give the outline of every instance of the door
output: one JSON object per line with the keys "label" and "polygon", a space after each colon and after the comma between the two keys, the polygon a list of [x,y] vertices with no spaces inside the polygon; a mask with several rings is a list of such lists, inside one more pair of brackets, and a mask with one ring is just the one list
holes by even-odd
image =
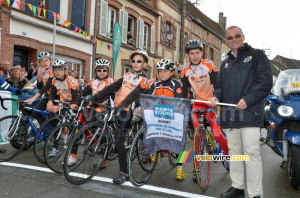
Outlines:
{"label": "door", "polygon": [[27,72],[28,70],[28,58],[29,52],[27,50],[15,49],[14,52],[13,64],[14,66],[17,65],[25,66]]}

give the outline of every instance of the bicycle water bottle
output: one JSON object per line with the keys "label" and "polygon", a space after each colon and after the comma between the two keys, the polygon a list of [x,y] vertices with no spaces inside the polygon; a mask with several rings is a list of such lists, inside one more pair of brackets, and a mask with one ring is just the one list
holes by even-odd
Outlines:
{"label": "bicycle water bottle", "polygon": [[40,125],[38,121],[34,118],[33,119],[32,117],[31,122],[36,129],[39,129]]}

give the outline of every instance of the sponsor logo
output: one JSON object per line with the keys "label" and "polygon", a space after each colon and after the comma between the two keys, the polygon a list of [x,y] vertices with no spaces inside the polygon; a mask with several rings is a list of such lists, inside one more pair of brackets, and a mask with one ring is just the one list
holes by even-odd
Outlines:
{"label": "sponsor logo", "polygon": [[224,67],[224,69],[228,68],[229,66],[228,65],[230,64],[226,63]]}
{"label": "sponsor logo", "polygon": [[248,62],[252,60],[252,56],[249,56],[244,59],[244,63]]}
{"label": "sponsor logo", "polygon": [[175,120],[175,106],[170,105],[156,104],[155,104],[153,108],[154,116],[159,118],[163,118],[173,120]]}

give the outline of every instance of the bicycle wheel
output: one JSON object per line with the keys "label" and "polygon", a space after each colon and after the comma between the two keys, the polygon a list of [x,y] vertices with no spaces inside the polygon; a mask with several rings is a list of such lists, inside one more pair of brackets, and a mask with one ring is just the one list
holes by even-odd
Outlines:
{"label": "bicycle wheel", "polygon": [[173,168],[176,167],[177,155],[175,153],[171,152],[169,152],[168,155],[168,159],[169,163]]}
{"label": "bicycle wheel", "polygon": [[[64,174],[66,178],[70,183],[78,185],[85,183],[94,177],[103,166],[108,150],[109,140],[107,131],[102,128],[103,124],[99,122],[95,122],[87,125],[82,128],[71,141],[66,151],[64,165]],[[75,154],[77,157],[77,162],[75,165],[71,166],[68,165],[68,157]]]}
{"label": "bicycle wheel", "polygon": [[33,146],[34,154],[38,161],[44,164],[45,164],[44,153],[45,140],[51,132],[59,122],[60,121],[58,118],[54,117],[44,122],[43,123],[38,130],[37,134],[35,135],[34,142]]}
{"label": "bicycle wheel", "polygon": [[44,159],[47,166],[54,172],[61,174],[63,173],[63,165],[64,161],[65,153],[68,147],[70,141],[74,135],[78,130],[78,125],[75,123],[71,123],[67,122],[60,125],[54,128],[47,138],[44,147]]}
{"label": "bicycle wheel", "polygon": [[108,134],[108,139],[109,147],[107,159],[110,161],[111,161],[117,158],[118,156],[118,155],[115,143],[115,131],[111,128],[108,129],[109,136]]}
{"label": "bicycle wheel", "polygon": [[6,116],[0,119],[0,161],[8,161],[12,159],[18,155],[23,149],[25,145],[25,142],[27,138],[27,125],[21,118],[19,124],[17,122],[19,116],[15,115],[10,115],[12,116]]}
{"label": "bicycle wheel", "polygon": [[202,190],[206,190],[207,187],[209,182],[210,176],[210,161],[201,161],[203,160],[197,161],[196,156],[197,155],[201,155],[210,154],[208,141],[207,140],[205,131],[201,129],[198,127],[195,132],[194,137],[193,149],[195,152],[195,156],[193,160],[194,166],[194,172],[196,175],[197,182],[200,187]]}
{"label": "bicycle wheel", "polygon": [[150,158],[151,154],[148,154],[145,149],[143,143],[142,138],[143,140],[143,134],[145,130],[145,125],[143,125],[136,135],[133,141],[132,146],[130,149],[128,160],[128,166],[130,179],[132,184],[136,186],[140,186],[146,183],[150,178],[151,177],[156,165],[157,165],[158,160],[159,152],[156,153],[155,161],[151,161]]}

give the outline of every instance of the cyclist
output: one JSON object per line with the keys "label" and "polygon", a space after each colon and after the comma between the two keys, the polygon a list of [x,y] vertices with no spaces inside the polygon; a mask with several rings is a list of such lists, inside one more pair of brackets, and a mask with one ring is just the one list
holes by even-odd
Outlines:
{"label": "cyclist", "polygon": [[[37,88],[41,90],[31,98],[24,101],[26,103],[32,103],[39,97],[45,93],[45,97],[42,98],[35,108],[39,110],[45,110],[48,101],[48,97],[46,97],[50,94],[50,90],[52,79],[54,76],[52,68],[51,69],[52,58],[51,54],[48,52],[42,52],[37,55],[37,59],[41,66],[38,70],[37,75]],[[33,112],[32,117],[39,121],[38,122],[40,125],[44,120],[44,119],[39,113]]]}
{"label": "cyclist", "polygon": [[[203,44],[198,40],[191,40],[186,43],[185,48],[185,52],[188,56],[190,62],[187,64],[182,66],[182,71],[180,76],[182,84],[183,90],[183,97],[188,98],[208,101],[213,95],[213,89],[217,82],[218,72],[212,60],[202,59],[203,51]],[[226,156],[228,153],[227,140],[222,134],[220,125],[217,123],[215,114],[212,112],[207,112],[206,115],[208,117],[213,134],[215,139],[223,150]],[[203,110],[211,108],[205,104],[201,103],[193,103],[193,111],[201,109]],[[192,117],[194,129],[198,127],[199,114],[193,114]]]}
{"label": "cyclist", "polygon": [[[53,103],[54,99],[59,98],[60,101],[66,101],[70,102],[70,106],[73,110],[77,109],[77,107],[79,104],[81,100],[81,94],[79,90],[78,82],[73,77],[68,75],[67,73],[68,71],[68,67],[66,61],[59,59],[55,61],[54,60],[52,68],[54,72],[54,76],[52,80],[51,92],[50,92],[49,96],[49,100],[47,104],[47,110],[50,112],[55,113],[59,111],[59,106],[54,105]],[[76,155],[71,155],[68,159],[68,165],[74,165],[76,162]],[[58,150],[54,147],[51,152],[50,151],[49,157],[53,157],[57,154]],[[67,134],[63,134],[61,135],[65,135]]]}
{"label": "cyclist", "polygon": [[20,90],[11,86],[11,85],[2,78],[2,76],[0,76],[0,88],[11,92],[17,94],[19,94]]}
{"label": "cyclist", "polygon": [[[114,80],[108,76],[109,71],[110,67],[110,63],[108,60],[104,59],[101,58],[101,59],[96,60],[94,68],[95,70],[95,75],[96,77],[92,79],[88,86],[85,87],[82,92],[82,95],[85,96],[92,94],[93,96],[106,87],[114,82]],[[104,108],[100,107],[96,107],[95,111],[99,113],[100,113],[104,112]],[[94,115],[91,120],[92,123],[92,121],[96,121]]]}
{"label": "cyclist", "polygon": [[[139,86],[133,91],[122,101],[118,107],[118,112],[122,110],[125,107],[136,99],[140,93],[142,93],[160,96],[175,97],[181,97],[182,95],[182,90],[180,82],[173,78],[175,71],[175,64],[171,61],[167,58],[163,59],[157,63],[156,67],[158,74],[158,79],[154,81],[151,85],[146,88],[141,88],[143,87]],[[183,170],[181,162],[180,164],[177,164],[177,168],[176,179],[180,180],[184,179],[187,175]],[[150,159],[154,162],[156,157],[154,153],[154,155],[150,156]]]}
{"label": "cyclist", "polygon": [[[143,73],[143,69],[147,66],[148,60],[149,60],[147,52],[143,50],[137,50],[132,52],[130,56],[131,61],[131,65],[134,71],[133,73],[130,72],[123,75],[122,77],[112,84],[106,87],[101,91],[92,97],[92,101],[96,101],[101,102],[105,101],[112,93],[116,93],[114,102],[117,107],[127,95],[136,87],[140,84],[143,88],[147,86],[148,80]],[[119,175],[112,180],[116,184],[122,184],[129,179],[128,173],[127,162],[127,155],[124,143],[125,139],[125,134],[129,126],[131,121],[132,113],[130,109],[130,105],[128,105],[120,114],[118,117],[118,122],[119,128],[116,135],[115,134],[116,141],[115,141],[118,154],[119,165],[120,167],[120,171]]]}

